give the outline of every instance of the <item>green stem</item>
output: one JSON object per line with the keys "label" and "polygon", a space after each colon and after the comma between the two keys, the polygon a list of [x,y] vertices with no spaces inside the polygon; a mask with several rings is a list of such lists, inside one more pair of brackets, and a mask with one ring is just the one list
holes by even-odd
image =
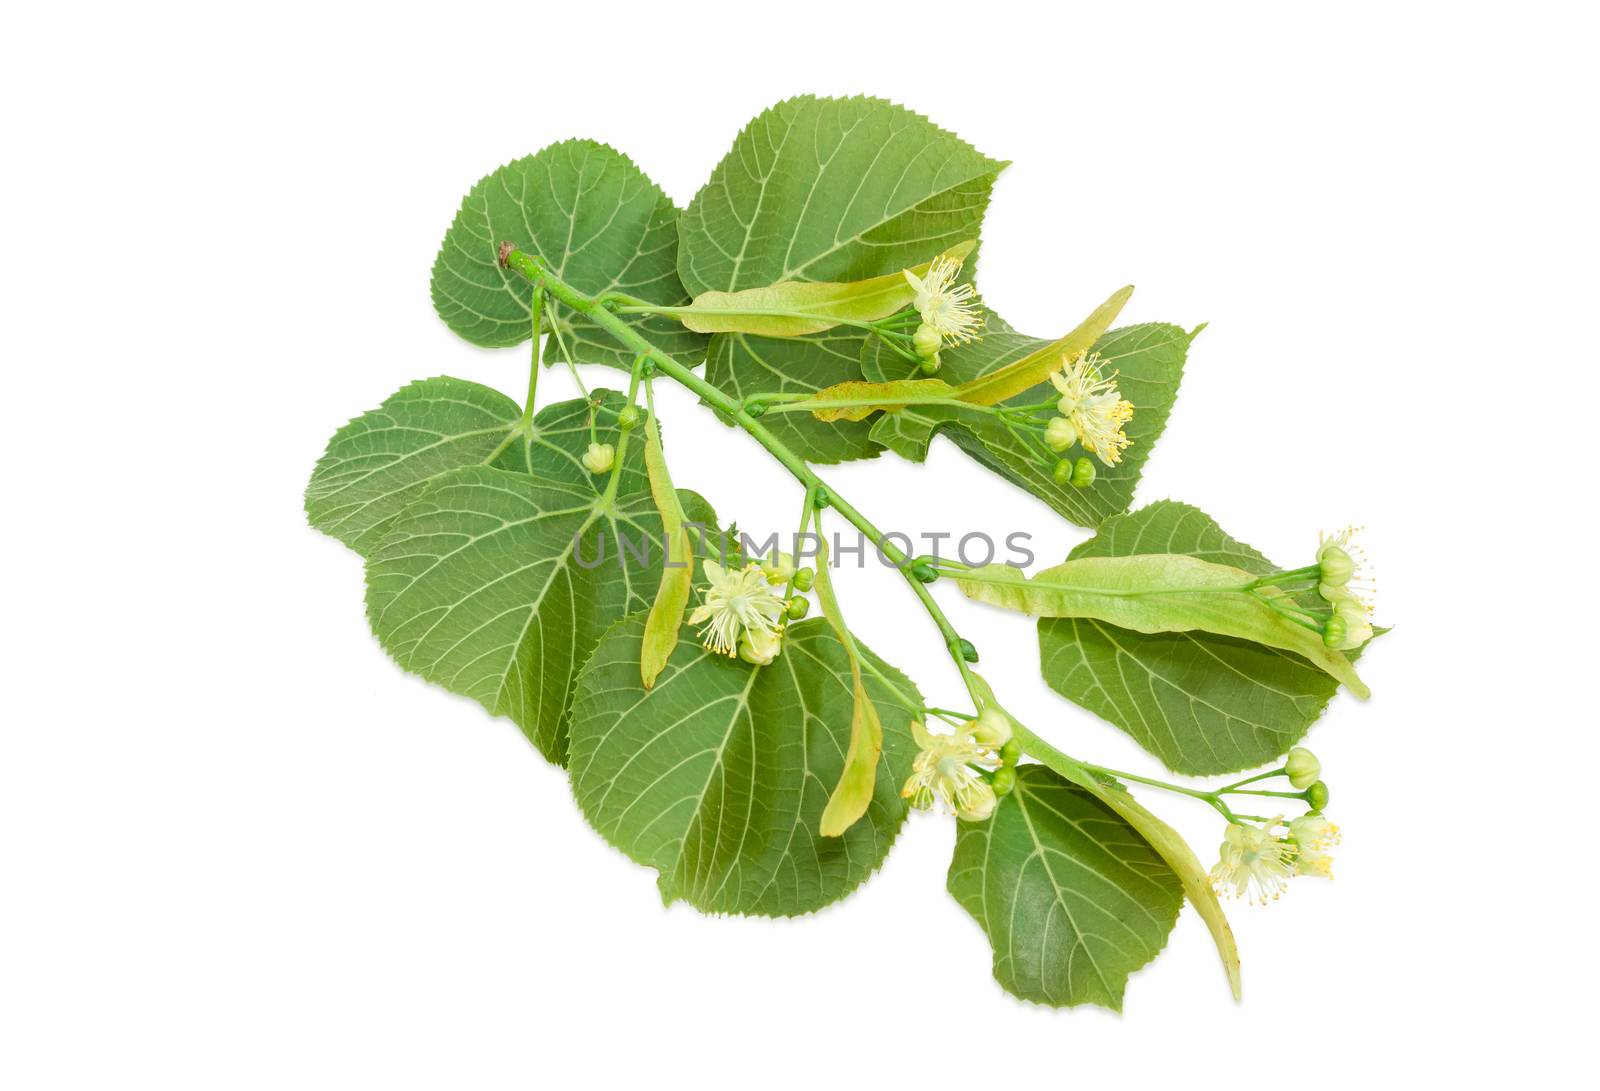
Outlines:
{"label": "green stem", "polygon": [[520,420],[521,427],[525,432],[531,424],[535,409],[537,387],[540,367],[539,358],[544,291],[542,289],[542,278],[533,281],[533,295],[530,314],[531,320],[531,355],[527,393],[524,408]]}
{"label": "green stem", "polygon": [[[609,507],[614,501],[618,491],[628,445],[632,429],[619,428],[620,433],[614,455],[614,463],[602,502],[602,506]],[[632,408],[635,404],[645,358],[642,354],[636,358],[631,372],[625,407]]]}

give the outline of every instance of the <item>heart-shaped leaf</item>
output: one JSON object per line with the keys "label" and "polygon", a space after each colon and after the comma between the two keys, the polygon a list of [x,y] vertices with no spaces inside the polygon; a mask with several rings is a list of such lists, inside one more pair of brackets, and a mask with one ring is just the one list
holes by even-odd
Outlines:
{"label": "heart-shaped leaf", "polygon": [[884,769],[865,815],[837,837],[823,837],[818,829],[831,790],[844,768],[855,701],[849,656],[826,622],[818,618],[794,624],[784,636],[782,651],[770,665],[759,667],[680,641],[651,691],[639,684],[639,661],[644,622],[642,615],[620,622],[605,638],[582,673],[572,716],[570,774],[576,799],[587,820],[612,844],[636,861],[657,869],[664,898],[685,900],[704,911],[783,916],[810,912],[847,895],[880,865],[904,820],[907,808],[897,792],[915,754],[908,723],[921,701],[910,681],[866,651],[865,688],[882,716]]}
{"label": "heart-shaped leaf", "polygon": [[[553,273],[586,294],[616,291],[666,307],[687,304],[690,297],[677,278],[677,209],[661,190],[624,154],[592,141],[570,139],[508,164],[487,175],[469,192],[444,239],[433,269],[432,294],[436,311],[452,330],[475,345],[506,348],[529,340],[532,285],[524,277],[500,266],[498,248],[509,241],[525,252],[538,255]],[[550,363],[564,343],[578,361],[630,368],[633,354],[588,320],[553,303],[545,308],[545,326],[556,333],[545,344],[546,361]],[[624,316],[627,321],[664,350],[692,365],[704,357],[705,338],[664,317]]]}
{"label": "heart-shaped leaf", "polygon": [[1040,765],[1018,766],[1015,786],[986,821],[958,823],[957,840],[947,880],[948,890],[988,934],[994,953],[993,971],[1003,988],[1021,998],[1055,1006],[1094,1003],[1120,1011],[1127,978],[1163,950],[1183,900],[1183,887],[1160,854],[1119,814],[1089,792]]}

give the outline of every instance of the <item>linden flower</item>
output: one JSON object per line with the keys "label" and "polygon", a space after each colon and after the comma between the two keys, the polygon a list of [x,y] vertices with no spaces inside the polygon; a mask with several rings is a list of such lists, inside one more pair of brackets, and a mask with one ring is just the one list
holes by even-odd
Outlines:
{"label": "linden flower", "polygon": [[756,656],[765,655],[767,663],[777,653],[778,624],[784,612],[784,601],[769,582],[760,564],[752,562],[739,569],[729,569],[709,559],[702,562],[703,571],[710,585],[704,593],[704,601],[688,618],[690,624],[701,625],[702,642],[705,647],[720,654],[735,656],[745,637]]}
{"label": "linden flower", "polygon": [[923,325],[933,330],[945,343],[960,344],[974,339],[984,320],[977,310],[975,289],[971,284],[953,285],[961,264],[948,258],[941,257],[933,262],[925,276],[920,278],[908,269],[903,274],[914,291],[914,305],[921,317]]}
{"label": "linden flower", "polygon": [[1296,845],[1295,864],[1297,874],[1316,877],[1331,878],[1331,855],[1326,850],[1339,843],[1341,837],[1338,827],[1320,814],[1311,813],[1291,821],[1288,825],[1288,837]]}
{"label": "linden flower", "polygon": [[611,469],[614,464],[615,452],[612,444],[590,443],[581,459],[583,466],[593,474],[601,474]]}
{"label": "linden flower", "polygon": [[1220,850],[1220,860],[1210,871],[1210,880],[1220,889],[1231,886],[1235,897],[1247,897],[1254,905],[1278,898],[1294,873],[1295,847],[1273,835],[1271,831],[1282,819],[1273,819],[1265,828],[1238,824],[1228,825]]}
{"label": "linden flower", "polygon": [[988,819],[998,803],[993,787],[971,766],[995,767],[999,765],[999,759],[993,748],[983,745],[969,732],[962,731],[949,735],[935,735],[928,732],[920,722],[912,721],[912,732],[921,750],[913,762],[913,772],[900,793],[919,809],[929,809],[937,797],[946,810],[969,822]]}
{"label": "linden flower", "polygon": [[1132,443],[1122,429],[1133,416],[1134,408],[1130,402],[1122,398],[1115,384],[1115,373],[1109,378],[1102,378],[1099,355],[1085,353],[1063,363],[1059,372],[1050,375],[1050,381],[1060,394],[1056,409],[1070,425],[1084,448],[1108,466],[1115,466],[1120,460],[1122,451]]}

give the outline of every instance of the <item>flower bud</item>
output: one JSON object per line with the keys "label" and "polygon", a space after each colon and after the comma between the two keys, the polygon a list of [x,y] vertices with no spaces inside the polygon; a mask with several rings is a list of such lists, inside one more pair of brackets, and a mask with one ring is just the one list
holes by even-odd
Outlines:
{"label": "flower bud", "polygon": [[931,376],[935,374],[940,370],[941,364],[940,354],[936,352],[930,357],[924,358],[919,365],[919,370],[921,374]]}
{"label": "flower bud", "polygon": [[982,821],[988,819],[993,813],[997,804],[997,797],[992,786],[980,779],[974,786],[966,799],[957,804],[956,813],[959,819],[967,821]]}
{"label": "flower bud", "polygon": [[781,649],[781,639],[779,634],[765,630],[747,630],[740,640],[738,651],[739,657],[746,662],[755,665],[768,665],[775,659]]}
{"label": "flower bud", "polygon": [[936,569],[924,562],[919,561],[912,566],[912,575],[921,583],[931,583],[938,579],[939,574]]}
{"label": "flower bud", "polygon": [[1072,486],[1078,488],[1084,488],[1092,484],[1096,477],[1096,469],[1092,460],[1086,456],[1078,458],[1074,464],[1070,480]]}
{"label": "flower bud", "polygon": [[1329,648],[1336,649],[1342,647],[1346,636],[1347,628],[1345,620],[1339,615],[1335,614],[1324,623],[1322,636],[1324,645]]}
{"label": "flower bud", "polygon": [[1351,650],[1359,647],[1372,638],[1373,629],[1365,610],[1359,602],[1353,599],[1340,602],[1336,607],[1335,619],[1343,621],[1345,628],[1343,639],[1337,647],[1341,650]]}
{"label": "flower bud", "polygon": [[1320,569],[1320,581],[1334,587],[1342,587],[1348,583],[1354,572],[1354,563],[1348,552],[1336,545],[1325,545],[1319,552],[1317,562]]}
{"label": "flower bud", "polygon": [[968,730],[979,743],[992,748],[1000,748],[1012,738],[1012,728],[1010,718],[998,708],[990,706],[984,709],[977,718],[968,724]]}
{"label": "flower bud", "polygon": [[759,418],[766,413],[768,406],[766,402],[756,401],[743,406],[744,413],[753,418]]}
{"label": "flower bud", "polygon": [[979,657],[976,647],[968,640],[963,638],[959,640],[958,649],[963,660],[969,663],[975,663],[979,661]]}
{"label": "flower bud", "polygon": [[815,571],[809,567],[803,567],[796,570],[793,577],[793,584],[796,589],[802,591],[808,591],[813,587]]}
{"label": "flower bud", "polygon": [[797,596],[789,600],[785,609],[785,616],[791,620],[798,620],[804,618],[809,610],[809,601],[803,597]]}
{"label": "flower bud", "polygon": [[1294,788],[1303,790],[1308,788],[1320,778],[1320,762],[1311,751],[1303,747],[1294,747],[1288,753],[1285,766],[1285,772]]}
{"label": "flower bud", "polygon": [[590,443],[581,459],[583,466],[590,472],[594,474],[604,473],[611,469],[614,464],[615,452],[612,444]]}
{"label": "flower bud", "polygon": [[1073,471],[1073,461],[1064,459],[1057,462],[1052,469],[1052,478],[1058,485],[1067,485],[1071,482]]}
{"label": "flower bud", "polygon": [[640,413],[637,407],[631,404],[626,406],[618,413],[618,425],[621,430],[628,431],[636,427],[640,419]]}
{"label": "flower bud", "polygon": [[1076,429],[1066,417],[1054,417],[1047,423],[1044,434],[1047,445],[1054,451],[1058,453],[1063,452],[1075,444],[1078,440],[1078,434]]}
{"label": "flower bud", "polygon": [[916,330],[912,339],[913,347],[917,355],[925,359],[930,359],[937,355],[941,346],[941,338],[937,329],[923,322]]}
{"label": "flower bud", "polygon": [[1317,780],[1306,789],[1305,796],[1308,804],[1313,811],[1321,811],[1326,807],[1329,797],[1328,788],[1323,781]]}
{"label": "flower bud", "polygon": [[1020,741],[1013,737],[1002,746],[1000,752],[1000,757],[1004,766],[1015,766],[1020,759],[1022,751]]}
{"label": "flower bud", "polygon": [[774,585],[787,584],[796,572],[794,558],[787,553],[777,552],[773,558],[761,560],[761,568],[769,584]]}
{"label": "flower bud", "polygon": [[997,797],[1003,797],[1007,795],[1015,788],[1016,776],[1014,769],[1010,767],[1003,767],[994,771],[990,777],[990,784]]}

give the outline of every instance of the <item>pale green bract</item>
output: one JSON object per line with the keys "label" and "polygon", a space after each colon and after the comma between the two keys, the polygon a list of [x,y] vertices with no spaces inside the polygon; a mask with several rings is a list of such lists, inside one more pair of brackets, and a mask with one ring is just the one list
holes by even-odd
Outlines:
{"label": "pale green bract", "polygon": [[[911,461],[924,461],[933,436],[942,432],[983,465],[1041,499],[1062,516],[1079,525],[1093,527],[1128,508],[1149,452],[1163,431],[1176,397],[1193,333],[1172,325],[1152,323],[1114,329],[1100,337],[1091,350],[1101,356],[1106,373],[1116,372],[1118,389],[1136,408],[1125,430],[1132,443],[1115,467],[1096,462],[1097,475],[1091,486],[1079,488],[1053,480],[1050,457],[1038,444],[984,410],[942,406],[910,406],[871,422],[871,438]],[[943,351],[940,378],[955,386],[980,380],[1049,345],[1052,341],[1018,334],[990,311],[982,340]],[[882,382],[908,377],[908,363],[877,344],[867,344],[863,356],[863,371],[870,380]],[[1002,405],[1032,404],[1055,397],[1055,389],[1046,383],[1008,398]],[[1074,447],[1065,456],[1083,455],[1082,447]]]}
{"label": "pale green bract", "polygon": [[571,722],[570,774],[577,803],[595,830],[635,861],[656,868],[664,900],[686,900],[703,911],[779,916],[809,913],[849,894],[879,867],[907,814],[898,792],[914,756],[909,709],[922,703],[911,682],[861,647],[871,668],[864,684],[881,716],[884,752],[876,790],[864,816],[838,837],[821,837],[819,826],[830,792],[842,773],[850,738],[853,703],[852,675],[846,651],[821,618],[796,623],[784,636],[782,653],[769,666],[755,667],[682,640],[649,692],[638,685],[643,616],[626,618],[607,634],[581,676]]}
{"label": "pale green bract", "polygon": [[1016,784],[987,822],[957,822],[957,841],[947,880],[948,890],[987,932],[994,952],[993,973],[1003,987],[1021,998],[1058,1006],[1093,1003],[1120,1011],[1127,977],[1154,958],[1165,945],[1183,902],[1183,889],[1172,869],[1126,820],[1093,795],[1040,765],[1018,766]]}
{"label": "pale green bract", "polygon": [[[1046,618],[1038,623],[1042,674],[1053,689],[1123,729],[1175,771],[1197,775],[1228,773],[1259,766],[1281,755],[1306,734],[1337,690],[1338,681],[1300,656],[1255,642],[1198,631],[1148,634],[1122,629],[1094,619]],[[1161,501],[1105,522],[1095,537],[1073,549],[1070,558],[1177,552],[1263,576],[1278,570],[1256,550],[1230,537],[1206,513],[1184,503]]]}
{"label": "pale green bract", "polygon": [[[978,237],[995,176],[1005,166],[906,108],[873,98],[828,99],[803,96],[776,105],[751,121],[682,215],[678,261],[680,280],[694,294],[761,288],[785,281],[856,282],[917,266],[952,247]],[[708,380],[734,394],[758,392],[810,393],[841,381],[864,378],[859,360],[867,340],[851,327],[835,327],[824,334],[789,341],[736,332],[712,336]],[[811,462],[832,463],[875,455],[880,447],[869,438],[870,424],[825,424],[800,413],[767,418],[770,428]]]}
{"label": "pale green bract", "polygon": [[[505,241],[540,257],[555,274],[592,294],[615,291],[665,306],[687,304],[690,298],[677,277],[678,212],[669,198],[625,155],[594,141],[568,140],[506,165],[482,179],[468,194],[445,237],[432,272],[432,297],[440,317],[463,339],[484,347],[511,347],[529,340],[532,287],[524,278],[499,266],[498,248]],[[629,368],[633,356],[583,317],[546,308],[545,326],[555,325],[578,361]],[[634,316],[627,319],[656,344],[691,365],[703,358],[705,339],[667,318]],[[554,336],[545,344],[546,363],[559,353]]]}
{"label": "pale green bract", "polygon": [[[1369,693],[1344,655],[1325,647],[1319,633],[1290,621],[1247,590],[1255,577],[1243,570],[1182,554],[1143,554],[1121,557],[1078,557],[1028,577],[1010,565],[996,564],[950,574],[972,599],[1038,616],[1089,618],[1141,633],[1200,631],[1252,641],[1304,656],[1364,699]],[[1282,594],[1268,587],[1266,594]]]}
{"label": "pale green bract", "polygon": [[[672,315],[693,331],[704,333],[742,333],[781,338],[798,337],[820,333],[843,324],[871,322],[895,314],[911,304],[915,294],[906,273],[925,276],[933,263],[930,259],[910,269],[852,282],[785,281],[767,286],[732,292],[707,291],[696,296],[691,306],[674,310]],[[975,240],[967,240],[938,256],[958,264],[966,259],[977,245]]]}

